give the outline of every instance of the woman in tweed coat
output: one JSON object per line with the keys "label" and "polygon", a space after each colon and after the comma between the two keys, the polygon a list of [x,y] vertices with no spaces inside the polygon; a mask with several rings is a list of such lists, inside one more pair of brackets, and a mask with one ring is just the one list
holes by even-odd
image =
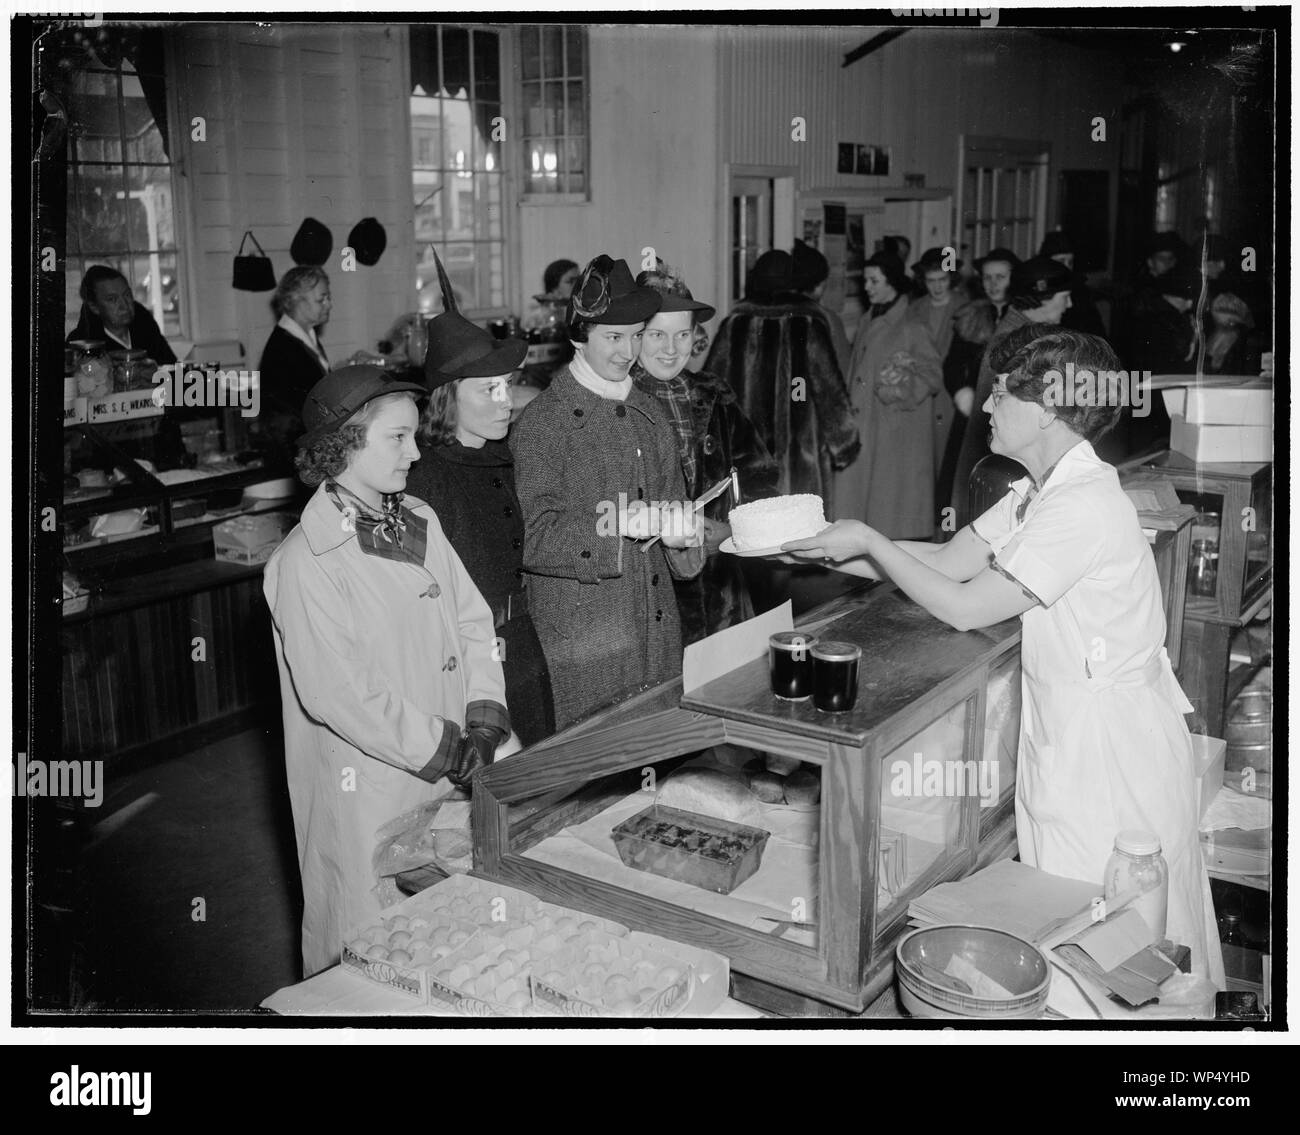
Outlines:
{"label": "woman in tweed coat", "polygon": [[681,671],[682,641],[673,578],[693,578],[703,567],[703,550],[697,546],[703,530],[688,533],[666,512],[663,539],[647,550],[632,535],[646,532],[618,515],[620,502],[680,502],[687,499],[676,441],[657,399],[635,388],[627,374],[638,353],[643,322],[659,308],[658,292],[636,286],[625,262],[599,256],[588,268],[570,303],[569,323],[576,350],[574,361],[556,373],[550,386],[530,404],[510,434],[525,525],[524,568],[529,574],[530,610],[550,668],[558,729],[636,690],[665,681]]}

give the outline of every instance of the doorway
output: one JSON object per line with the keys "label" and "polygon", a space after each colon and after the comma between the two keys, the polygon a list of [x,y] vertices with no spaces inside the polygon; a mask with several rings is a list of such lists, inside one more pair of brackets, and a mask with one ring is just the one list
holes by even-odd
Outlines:
{"label": "doorway", "polygon": [[795,171],[793,167],[771,167],[732,165],[727,168],[728,191],[726,196],[728,245],[727,294],[732,305],[743,298],[747,275],[760,255],[774,248],[789,250],[793,246],[794,230]]}

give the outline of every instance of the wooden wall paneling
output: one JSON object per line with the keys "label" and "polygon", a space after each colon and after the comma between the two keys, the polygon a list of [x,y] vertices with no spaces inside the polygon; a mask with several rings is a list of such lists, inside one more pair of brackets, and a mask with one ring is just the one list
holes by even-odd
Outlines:
{"label": "wooden wall paneling", "polygon": [[[222,620],[223,598],[230,588],[219,588],[209,592],[201,592],[191,597],[192,623],[195,633],[204,636],[210,644],[207,663],[195,663],[193,667],[195,715],[198,721],[211,720],[219,714],[219,684],[218,677],[219,663],[234,652],[235,629]],[[219,657],[213,659],[214,650]]]}

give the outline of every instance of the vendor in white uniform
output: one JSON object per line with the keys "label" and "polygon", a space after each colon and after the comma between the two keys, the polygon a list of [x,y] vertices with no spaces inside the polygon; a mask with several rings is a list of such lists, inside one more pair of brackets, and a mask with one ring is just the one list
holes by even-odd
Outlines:
{"label": "vendor in white uniform", "polygon": [[1224,975],[1208,880],[1199,849],[1192,747],[1183,715],[1192,710],[1174,676],[1164,646],[1166,626],[1155,562],[1133,506],[1121,489],[1116,471],[1097,457],[1092,444],[1119,420],[1121,398],[1113,390],[1100,407],[1062,404],[1064,387],[1054,376],[1119,370],[1120,363],[1108,345],[1098,337],[1050,326],[1010,358],[984,408],[991,414],[991,450],[1021,462],[1030,474],[948,543],[892,542],[860,521],[838,521],[819,536],[786,544],[784,551],[801,559],[822,559],[851,574],[890,579],[933,615],[962,631],[989,626],[1019,614],[1022,619],[1023,711],[1017,774],[1017,829],[1021,861],[1057,875],[1100,883],[1118,831],[1135,828],[1157,832],[1170,873],[1167,937],[1192,948],[1192,970],[1224,988]]}

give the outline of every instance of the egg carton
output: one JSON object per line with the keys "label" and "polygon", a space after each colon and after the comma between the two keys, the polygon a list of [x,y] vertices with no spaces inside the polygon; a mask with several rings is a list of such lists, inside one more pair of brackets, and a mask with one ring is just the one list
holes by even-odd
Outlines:
{"label": "egg carton", "polygon": [[551,1011],[548,1005],[537,1005],[531,993],[531,980],[538,956],[548,956],[592,940],[615,941],[629,933],[626,926],[540,902],[529,921],[520,923],[505,922],[481,927],[475,935],[429,970],[429,1000],[468,1016],[518,1016]]}
{"label": "egg carton", "polygon": [[[690,1002],[695,988],[695,967],[670,954],[644,945],[631,936],[616,938],[597,931],[584,933],[562,949],[535,959],[531,978],[532,998],[539,1011],[577,1017],[664,1018],[678,1015]],[[646,982],[638,988],[637,981]]]}
{"label": "egg carton", "polygon": [[[478,933],[479,927],[473,922],[440,914],[405,913],[403,903],[382,913],[379,919],[354,929],[341,948],[341,965],[370,980],[409,995],[425,1003],[431,1000],[430,966],[454,952]],[[392,953],[405,951],[397,960],[393,960]]]}

